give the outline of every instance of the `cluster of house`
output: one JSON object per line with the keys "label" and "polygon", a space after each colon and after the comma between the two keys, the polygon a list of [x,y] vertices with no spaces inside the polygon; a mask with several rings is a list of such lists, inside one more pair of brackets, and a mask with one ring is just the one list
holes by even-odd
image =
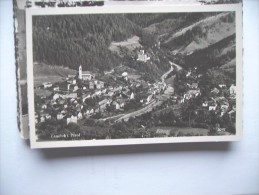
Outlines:
{"label": "cluster of house", "polygon": [[181,103],[183,103],[187,100],[191,100],[189,99],[197,97],[200,95],[201,95],[200,88],[198,87],[198,83],[193,83],[191,84],[187,83],[189,89],[188,90],[183,96],[181,99]]}
{"label": "cluster of house", "polygon": [[[219,84],[218,87],[211,89],[210,94],[211,96],[202,102],[202,106],[201,104],[202,109],[206,109],[213,112],[219,116],[220,117],[221,117],[225,114],[227,114],[231,117],[229,118],[235,120],[236,106],[235,100],[236,98],[236,87],[233,83],[228,89],[226,85],[227,84]],[[196,72],[197,68],[193,68],[195,69],[187,72],[186,76],[187,80],[191,78],[190,80],[195,81],[197,82],[190,83],[192,84],[187,83],[188,89],[183,95],[180,99],[180,103],[184,103],[186,101],[190,100],[190,99],[199,97],[201,95],[201,91],[199,87],[198,81],[199,79],[202,75]],[[218,125],[217,130],[219,131],[223,131],[226,129],[224,128],[220,128]],[[227,91],[229,93],[225,94],[224,95],[223,91]]]}
{"label": "cluster of house", "polygon": [[201,92],[198,83],[198,77],[199,79],[202,75],[201,74],[197,74],[197,67],[194,67],[193,70],[189,70],[185,76],[186,76],[187,81],[196,81],[194,82],[187,82],[187,85],[188,89],[183,95],[180,99],[180,103],[184,103],[186,101],[192,99],[190,98],[195,98],[201,95]]}
{"label": "cluster of house", "polygon": [[202,105],[203,108],[207,108],[210,111],[216,111],[216,113],[219,113],[221,117],[226,113],[228,112],[228,114],[233,114],[236,110],[236,108],[234,102],[235,101],[231,101],[231,103],[227,98],[223,97],[218,97],[214,98],[210,98],[210,99],[203,102]]}
{"label": "cluster of house", "polygon": [[233,118],[236,111],[235,96],[236,98],[236,86],[232,84],[228,90],[229,93],[228,94],[226,97],[222,95],[221,91],[223,88],[227,88],[225,84],[221,84],[216,88],[212,89],[210,93],[212,95],[210,99],[203,102],[202,105],[203,108],[208,108],[209,111],[213,111],[218,114],[221,118],[225,113],[229,114]]}
{"label": "cluster of house", "polygon": [[66,119],[68,125],[70,122],[76,123],[85,116],[87,117],[100,112],[104,112],[111,108],[110,110],[119,111],[123,111],[126,104],[135,99],[138,94],[134,92],[138,88],[145,85],[147,90],[144,97],[138,99],[142,105],[149,104],[155,97],[158,94],[166,88],[165,84],[161,82],[150,84],[140,80],[128,80],[128,72],[123,72],[121,76],[126,82],[128,84],[123,85],[111,86],[103,81],[96,79],[94,74],[88,71],[82,71],[82,67],[80,65],[79,68],[78,75],[68,75],[65,82],[53,83],[53,84],[49,82],[43,83],[42,87],[47,90],[52,91],[52,95],[48,97],[41,97],[41,101],[36,103],[35,123],[43,122],[50,119],[62,120]]}

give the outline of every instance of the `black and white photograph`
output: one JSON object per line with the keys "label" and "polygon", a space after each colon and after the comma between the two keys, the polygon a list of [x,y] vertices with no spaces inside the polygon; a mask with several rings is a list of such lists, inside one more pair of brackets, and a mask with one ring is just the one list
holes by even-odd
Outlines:
{"label": "black and white photograph", "polygon": [[259,147],[259,116],[259,74],[259,24],[255,18],[259,18],[259,0],[105,0],[99,5],[92,3],[100,0],[0,0],[0,130],[0,195],[70,195],[103,194],[108,195],[197,194],[209,194],[213,195],[228,194],[259,194]]}
{"label": "black and white photograph", "polygon": [[[17,113],[18,125],[21,137],[21,138],[25,139],[29,139],[29,128],[28,124],[29,122],[28,109],[27,86],[27,70],[26,47],[26,42],[25,13],[27,9],[45,9],[49,8],[56,9],[62,9],[67,7],[72,8],[82,8],[86,9],[90,7],[108,6],[109,7],[121,5],[127,6],[132,5],[137,5],[141,6],[146,5],[156,5],[156,1],[119,1],[113,0],[105,1],[97,0],[93,1],[89,0],[81,1],[83,0],[74,1],[76,0],[53,0],[49,1],[45,0],[13,0],[14,18],[14,26],[15,46],[16,50],[15,51],[17,82]],[[235,4],[239,3],[242,4],[242,0],[203,0],[205,1],[197,0],[175,0],[173,1],[159,1],[159,5],[202,5]]]}
{"label": "black and white photograph", "polygon": [[27,39],[29,106],[32,147],[51,147],[51,142],[56,146],[85,145],[102,145],[168,142],[205,141],[222,140],[227,141],[236,140],[241,136],[242,121],[237,121],[241,114],[242,74],[241,17],[241,6],[225,7],[221,10],[213,7],[211,12],[195,8],[191,12],[185,7],[172,8],[160,7],[146,7],[139,13],[135,13],[134,6],[121,12],[120,9],[92,9],[85,13],[72,14],[67,12],[56,14],[50,10],[39,12],[27,12]]}

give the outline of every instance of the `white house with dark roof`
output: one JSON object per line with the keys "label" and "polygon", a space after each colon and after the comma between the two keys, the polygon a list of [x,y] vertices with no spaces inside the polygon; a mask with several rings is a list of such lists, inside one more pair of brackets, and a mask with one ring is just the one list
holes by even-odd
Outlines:
{"label": "white house with dark roof", "polygon": [[52,87],[52,83],[50,82],[45,82],[41,84],[44,86],[42,87],[47,88]]}
{"label": "white house with dark roof", "polygon": [[56,100],[61,96],[57,93],[53,95],[53,100]]}
{"label": "white house with dark roof", "polygon": [[79,119],[82,119],[83,117],[82,112],[79,112],[77,115],[78,120]]}
{"label": "white house with dark roof", "polygon": [[43,116],[40,117],[40,122],[45,122],[45,117]]}
{"label": "white house with dark roof", "polygon": [[62,113],[58,113],[57,116],[57,120],[60,120],[64,118],[64,115]]}
{"label": "white house with dark roof", "polygon": [[217,107],[217,104],[213,104],[209,105],[209,111],[215,111]]}
{"label": "white house with dark roof", "polygon": [[114,105],[116,110],[120,109],[120,104],[118,102],[114,101],[112,103],[113,107]]}
{"label": "white house with dark roof", "polygon": [[209,105],[208,101],[206,101],[202,103],[202,107],[208,107]]}
{"label": "white house with dark roof", "polygon": [[72,114],[72,116],[67,118],[67,124],[72,123],[76,123],[77,125],[77,116],[73,116]]}

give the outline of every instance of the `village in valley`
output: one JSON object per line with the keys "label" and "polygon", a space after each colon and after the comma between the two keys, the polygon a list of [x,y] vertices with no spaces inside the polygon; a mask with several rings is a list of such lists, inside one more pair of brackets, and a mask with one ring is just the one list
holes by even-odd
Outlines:
{"label": "village in valley", "polygon": [[237,95],[236,82],[236,41],[235,12],[190,12],[186,13],[162,13],[98,14],[33,16],[33,60],[35,133],[38,141],[59,140],[91,140],[169,137],[220,136],[227,136],[236,135],[236,99]]}
{"label": "village in valley", "polygon": [[[78,73],[73,75],[68,75],[58,82],[45,82],[35,88],[35,122],[38,129],[52,129],[48,135],[41,132],[39,137],[50,139],[97,139],[130,138],[185,136],[228,135],[235,134],[235,117],[236,109],[235,105],[236,89],[234,83],[230,84],[222,83],[212,88],[208,88],[203,80],[205,75],[200,73],[198,68],[194,67],[187,70],[170,61],[168,63],[168,71],[164,73],[159,81],[153,82],[146,81],[140,77],[134,77],[129,72],[120,70],[120,66],[105,72],[101,74],[88,71],[83,69],[81,65],[78,66]],[[152,56],[141,49],[134,60],[143,64],[148,62]],[[70,128],[69,135],[61,128],[65,129]],[[101,129],[98,133],[98,127]],[[80,129],[84,126],[84,130]],[[125,130],[125,134],[121,131]]]}
{"label": "village in valley", "polygon": [[[35,118],[36,123],[44,122],[51,119],[54,120],[64,120],[65,118],[67,124],[72,123],[78,123],[78,121],[86,117],[90,117],[98,115],[100,112],[102,117],[109,117],[113,116],[115,118],[118,113],[125,113],[125,110],[131,110],[130,103],[138,101],[136,110],[149,104],[161,94],[164,92],[167,87],[164,82],[150,83],[143,80],[129,78],[128,72],[124,72],[120,75],[113,69],[109,71],[104,71],[102,79],[97,78],[94,73],[82,70],[81,64],[78,69],[78,74],[74,75],[68,75],[63,82],[52,83],[50,82],[45,82],[41,85],[35,88],[41,91],[50,91],[52,95],[40,97],[35,94],[37,98],[35,102],[36,113]],[[136,60],[144,63],[151,58],[144,53],[144,50],[141,50]],[[108,78],[113,80],[112,84],[104,80]],[[173,67],[170,71],[173,71]]]}

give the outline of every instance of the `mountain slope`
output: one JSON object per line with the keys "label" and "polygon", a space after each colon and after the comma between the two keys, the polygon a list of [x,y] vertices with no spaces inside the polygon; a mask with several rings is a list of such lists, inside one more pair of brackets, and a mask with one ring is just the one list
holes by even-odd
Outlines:
{"label": "mountain slope", "polygon": [[214,16],[208,17],[199,21],[194,23],[188,27],[184,28],[173,34],[167,39],[162,42],[163,46],[164,46],[172,51],[176,52],[187,53],[191,53],[197,50],[205,48],[220,41],[229,36],[235,33],[235,17],[234,13],[228,13],[220,13]]}
{"label": "mountain slope", "polygon": [[235,67],[236,52],[235,51],[236,42],[236,38],[235,34],[232,35],[206,48],[200,50],[192,54],[185,57],[185,66],[187,67],[191,67],[195,66],[200,68],[200,69],[205,71],[209,69],[210,68],[215,68],[217,67],[223,69],[227,69],[230,71],[234,71]]}
{"label": "mountain slope", "polygon": [[109,69],[119,63],[117,56],[110,52],[108,48],[109,44],[113,41],[121,41],[135,34],[139,34],[140,29],[133,23],[121,15],[72,15],[68,16],[40,16],[33,18],[33,33],[34,55],[35,61],[42,62],[52,65],[62,65],[76,70],[81,63],[83,69],[88,70]]}

